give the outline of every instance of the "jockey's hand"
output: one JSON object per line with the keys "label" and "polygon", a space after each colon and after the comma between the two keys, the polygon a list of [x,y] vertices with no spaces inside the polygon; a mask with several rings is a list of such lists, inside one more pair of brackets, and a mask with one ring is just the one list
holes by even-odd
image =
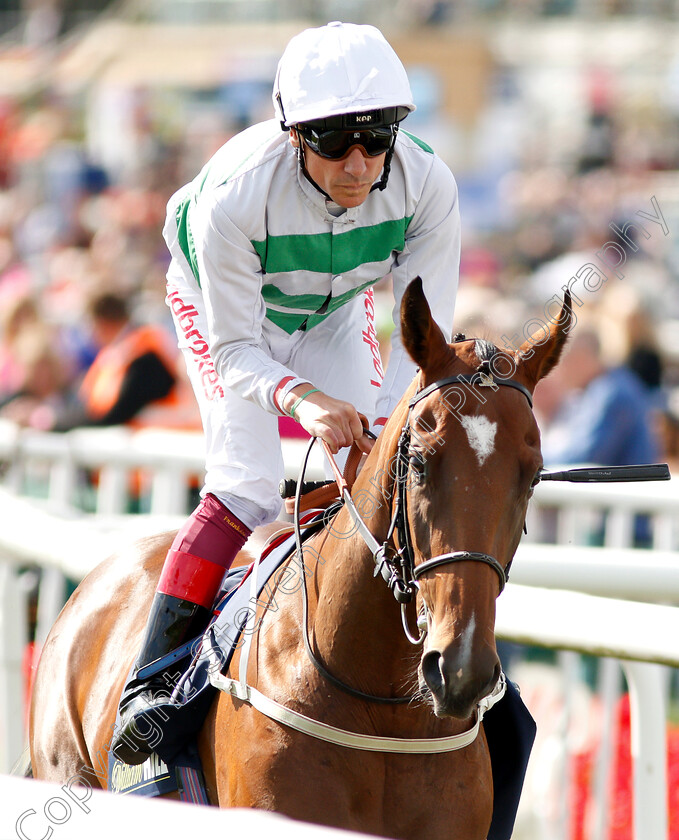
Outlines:
{"label": "jockey's hand", "polygon": [[[311,436],[320,438],[325,441],[333,454],[355,442],[361,451],[368,454],[372,448],[374,441],[363,433],[368,426],[367,419],[357,411],[351,403],[333,398],[318,390],[305,398],[295,409],[295,418]],[[288,414],[298,398],[304,395],[313,386],[305,384],[294,387],[285,397],[283,408]]]}

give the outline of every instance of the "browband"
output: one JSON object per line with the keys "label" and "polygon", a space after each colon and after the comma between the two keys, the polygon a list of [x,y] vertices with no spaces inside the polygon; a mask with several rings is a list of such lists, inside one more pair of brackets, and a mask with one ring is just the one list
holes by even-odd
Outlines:
{"label": "browband", "polygon": [[460,383],[469,384],[477,384],[483,387],[505,386],[513,388],[521,392],[526,398],[531,408],[533,407],[533,402],[531,393],[525,386],[515,380],[503,378],[495,377],[484,372],[476,371],[470,374],[461,374],[445,378],[438,380],[415,394],[409,401],[409,407],[412,407],[423,398],[434,391],[451,384],[456,384]]}

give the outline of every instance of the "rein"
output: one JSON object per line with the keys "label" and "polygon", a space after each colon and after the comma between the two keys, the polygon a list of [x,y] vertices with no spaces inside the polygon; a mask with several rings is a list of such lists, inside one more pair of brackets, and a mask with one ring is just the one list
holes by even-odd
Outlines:
{"label": "rein", "polygon": [[[348,685],[332,674],[318,658],[313,651],[310,643],[308,629],[308,598],[299,513],[299,508],[303,483],[303,477],[311,450],[316,440],[314,437],[307,448],[300,472],[300,479],[297,485],[295,496],[294,524],[297,556],[300,564],[300,575],[302,583],[302,601],[303,605],[302,628],[303,641],[306,653],[316,670],[329,682],[346,693],[361,700],[386,704],[404,704],[416,699],[417,695],[398,697],[386,697],[365,693]],[[353,504],[346,480],[341,474],[326,444],[322,442],[335,476],[339,489],[346,502],[347,497]],[[360,520],[366,532],[363,536],[372,539],[372,535],[364,522]],[[375,437],[371,431],[369,435]]]}

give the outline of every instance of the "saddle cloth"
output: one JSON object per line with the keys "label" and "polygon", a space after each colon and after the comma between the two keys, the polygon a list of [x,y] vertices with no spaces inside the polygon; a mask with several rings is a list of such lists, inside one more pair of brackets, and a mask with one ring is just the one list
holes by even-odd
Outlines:
{"label": "saddle cloth", "polygon": [[[150,725],[157,737],[156,751],[142,765],[128,766],[110,751],[108,766],[108,789],[118,794],[134,794],[152,797],[178,791],[181,799],[200,804],[208,804],[200,762],[194,740],[201,727],[216,691],[209,682],[209,662],[206,654],[210,651],[216,654],[223,668],[227,667],[236,649],[243,639],[242,633],[252,608],[250,586],[244,585],[253,567],[239,567],[228,572],[211,622],[203,636],[191,641],[144,669],[148,675],[164,672],[168,688],[168,703],[150,715]],[[296,547],[293,533],[267,547],[259,562],[257,599],[265,588],[271,585],[271,578]],[[304,539],[323,526],[323,515],[316,512],[306,516]],[[115,729],[121,724],[117,715]]]}
{"label": "saddle cloth", "polygon": [[[240,567],[229,572],[212,622],[203,636],[191,642],[154,664],[155,672],[165,670],[172,693],[152,722],[158,727],[157,751],[142,765],[130,767],[109,754],[109,789],[115,792],[154,796],[177,790],[181,798],[193,802],[209,804],[195,741],[217,691],[209,681],[209,669],[214,666],[208,654],[217,657],[224,671],[244,638],[243,631],[253,608],[251,587],[246,584],[252,567]],[[510,840],[513,829],[528,761],[536,733],[535,722],[520,697],[517,687],[508,678],[505,696],[486,713],[483,723],[491,758],[494,789],[494,805],[492,823],[487,840]],[[296,548],[293,534],[287,539],[272,545],[260,559],[257,576],[256,600],[271,609],[279,609],[270,594],[272,577]],[[323,526],[323,513],[315,513],[307,522],[305,538]],[[293,573],[302,574],[298,566]]]}

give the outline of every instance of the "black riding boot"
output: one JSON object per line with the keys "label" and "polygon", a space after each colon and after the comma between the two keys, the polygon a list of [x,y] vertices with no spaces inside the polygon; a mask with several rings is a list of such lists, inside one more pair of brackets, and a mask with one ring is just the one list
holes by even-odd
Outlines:
{"label": "black riding boot", "polygon": [[[159,741],[160,731],[153,714],[157,707],[167,703],[174,687],[171,681],[166,679],[168,671],[163,669],[159,673],[142,680],[137,676],[140,669],[156,661],[203,631],[207,624],[212,611],[190,601],[156,591],[150,612],[143,643],[135,665],[134,674],[125,687],[120,703],[120,726],[114,733],[110,748],[117,758],[131,765],[141,764],[151,755]],[[155,713],[162,719],[162,709]]]}

